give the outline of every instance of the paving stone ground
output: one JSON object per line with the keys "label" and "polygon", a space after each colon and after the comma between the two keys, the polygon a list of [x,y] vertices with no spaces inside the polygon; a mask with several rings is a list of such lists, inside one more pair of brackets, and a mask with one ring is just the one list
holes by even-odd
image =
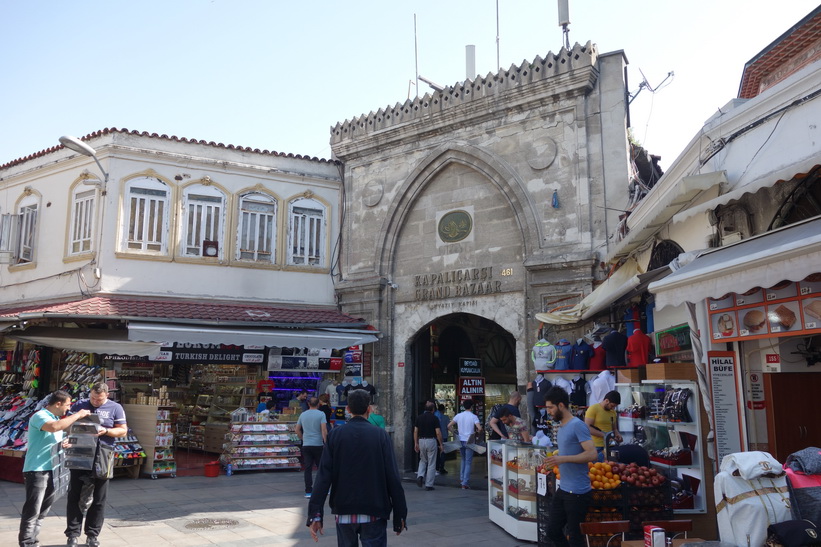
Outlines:
{"label": "paving stone ground", "polygon": [[[105,524],[100,539],[103,547],[139,546],[152,547],[215,546],[232,547],[264,545],[281,546],[309,545],[332,546],[337,544],[332,516],[325,519],[325,534],[317,544],[313,542],[306,527],[307,501],[304,497],[302,473],[294,472],[241,472],[229,477],[162,477],[155,480],[118,478],[110,482]],[[389,530],[389,545],[423,546],[476,547],[532,545],[513,538],[488,519],[487,490],[463,490],[458,488],[455,473],[438,477],[435,491],[420,490],[412,481],[414,474],[406,474],[404,486],[409,507],[408,530],[398,537]],[[20,511],[24,500],[24,486],[20,484],[0,481],[0,546],[16,546]],[[42,547],[65,546],[65,498],[60,498],[46,520],[40,538]],[[478,460],[475,484],[481,488],[484,470]]]}

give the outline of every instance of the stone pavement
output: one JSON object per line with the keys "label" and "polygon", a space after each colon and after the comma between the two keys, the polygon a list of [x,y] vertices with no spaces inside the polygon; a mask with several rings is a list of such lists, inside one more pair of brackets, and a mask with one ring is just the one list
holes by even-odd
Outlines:
{"label": "stone pavement", "polygon": [[[315,545],[336,546],[334,519],[326,508],[325,535],[314,544],[305,525],[307,508],[301,472],[239,472],[230,477],[164,477],[154,480],[117,478],[110,483],[106,512],[106,521],[100,539],[103,547],[138,546],[142,547],[189,546]],[[420,489],[412,482],[404,482],[409,509],[408,530],[398,537],[388,528],[390,545],[468,546],[477,547],[529,545],[514,538],[488,520],[487,490],[464,490],[446,485],[450,477],[444,474],[433,492]],[[24,486],[20,484],[0,481],[0,546],[16,546],[20,511],[24,500]],[[42,547],[65,546],[65,498],[60,498],[45,521],[40,539]],[[482,460],[478,460],[476,471],[482,472]]]}

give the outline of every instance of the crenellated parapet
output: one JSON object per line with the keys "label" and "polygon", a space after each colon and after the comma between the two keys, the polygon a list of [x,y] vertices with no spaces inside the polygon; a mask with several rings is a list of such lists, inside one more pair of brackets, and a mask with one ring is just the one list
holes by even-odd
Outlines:
{"label": "crenellated parapet", "polygon": [[589,41],[584,45],[576,44],[570,49],[563,48],[556,54],[550,52],[543,58],[538,56],[532,61],[523,61],[519,66],[513,65],[508,69],[449,86],[444,89],[405,101],[337,124],[331,128],[331,145],[352,140],[452,109],[459,106],[474,103],[483,99],[495,98],[515,89],[520,89],[531,84],[544,83],[581,68],[595,67],[598,55],[595,46]]}

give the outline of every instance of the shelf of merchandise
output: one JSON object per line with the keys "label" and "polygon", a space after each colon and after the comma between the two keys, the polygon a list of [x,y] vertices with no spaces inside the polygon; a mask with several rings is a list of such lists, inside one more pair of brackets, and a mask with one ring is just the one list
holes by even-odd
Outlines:
{"label": "shelf of merchandise", "polygon": [[114,466],[115,472],[122,471],[133,479],[138,478],[141,466],[144,464],[146,455],[137,437],[134,433],[132,428],[129,428],[127,436],[115,439],[115,462]]}
{"label": "shelf of merchandise", "polygon": [[171,418],[172,407],[165,407],[153,405],[124,404],[124,408],[128,422],[137,438],[142,439],[141,444],[146,455],[142,467],[142,473],[154,479],[161,475],[176,477],[176,464],[174,456],[174,436]]}
{"label": "shelf of merchandise", "polygon": [[121,391],[119,401],[126,404],[130,398],[134,398],[138,392],[146,393],[150,395],[155,384],[154,367],[154,363],[132,362],[125,362],[117,374],[117,380],[119,383]]}
{"label": "shelf of merchandise", "polygon": [[255,412],[257,404],[257,397],[258,393],[257,386],[258,382],[262,379],[258,374],[247,373],[241,399],[240,406]]}
{"label": "shelf of merchandise", "polygon": [[[687,380],[644,380],[639,384],[617,384],[617,389],[622,395],[622,411],[619,416],[619,428],[626,444],[633,442],[640,426],[644,431],[642,445],[650,454],[652,466],[667,476],[673,485],[673,514],[707,514],[707,492],[705,478],[713,480],[707,476],[704,463],[705,445],[702,433],[700,394],[697,383]],[[686,403],[686,412],[690,420],[686,422],[665,407],[664,400],[668,392],[685,389],[690,391]],[[690,459],[688,463],[677,464],[661,461],[663,451],[673,454],[681,452]],[[633,417],[639,408],[645,417]]]}
{"label": "shelf of merchandise", "polygon": [[519,540],[536,542],[538,538],[537,521],[537,482],[536,469],[542,462],[546,453],[546,449],[527,444],[523,444],[505,440],[490,440],[488,444],[488,517],[511,535]]}
{"label": "shelf of merchandise", "polygon": [[231,423],[230,430],[226,437],[225,449],[219,460],[224,465],[232,464],[233,471],[286,469],[299,470],[301,453],[300,441],[295,432],[295,421],[239,421]]}

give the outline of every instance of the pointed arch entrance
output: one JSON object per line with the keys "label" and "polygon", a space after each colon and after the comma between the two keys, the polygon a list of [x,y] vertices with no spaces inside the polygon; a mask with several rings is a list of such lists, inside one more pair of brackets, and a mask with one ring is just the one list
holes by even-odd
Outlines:
{"label": "pointed arch entrance", "polygon": [[[451,418],[461,410],[457,390],[458,380],[460,376],[460,364],[463,359],[478,360],[480,377],[484,379],[485,396],[474,398],[477,414],[483,424],[485,408],[499,402],[507,402],[510,391],[515,390],[517,386],[516,355],[516,341],[514,336],[494,321],[469,313],[454,313],[438,317],[421,328],[410,341],[410,352],[413,362],[409,407],[413,408],[413,418],[422,412],[425,401],[432,399],[438,404],[445,404],[445,414]],[[405,443],[405,460],[407,469],[413,469],[414,456],[411,427]]]}

